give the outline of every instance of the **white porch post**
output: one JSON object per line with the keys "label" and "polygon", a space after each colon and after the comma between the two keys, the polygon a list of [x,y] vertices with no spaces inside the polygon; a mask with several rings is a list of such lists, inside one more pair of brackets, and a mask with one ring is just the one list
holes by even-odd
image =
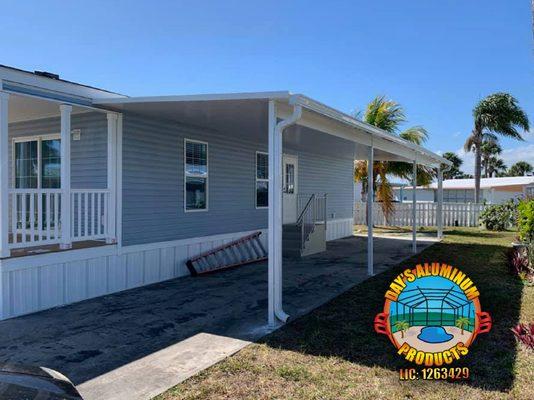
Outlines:
{"label": "white porch post", "polygon": [[413,162],[413,174],[412,197],[412,249],[413,253],[417,252],[416,229],[416,198],[417,176],[417,163],[415,159]]}
{"label": "white porch post", "polygon": [[275,312],[274,308],[275,296],[275,263],[277,262],[275,238],[275,218],[276,220],[274,206],[276,197],[275,193],[276,189],[275,178],[275,140],[276,112],[275,103],[271,100],[268,105],[268,171],[269,177],[268,206],[268,323],[271,327],[275,325]]}
{"label": "white porch post", "polygon": [[373,205],[374,197],[373,176],[374,154],[374,149],[372,145],[369,148],[367,170],[368,168],[367,181],[367,222],[368,228],[367,249],[367,253],[368,275],[374,275],[374,269],[373,226]]}
{"label": "white porch post", "polygon": [[443,236],[443,170],[438,166],[438,174],[437,203],[437,236],[440,240]]}
{"label": "white porch post", "polygon": [[61,167],[61,239],[60,248],[64,249],[68,249],[72,247],[71,234],[71,118],[72,106],[63,104],[60,105],[61,125],[61,141],[60,145]]}
{"label": "white porch post", "polygon": [[117,234],[116,228],[117,184],[117,129],[118,115],[114,113],[107,113],[107,133],[108,137],[107,144],[107,186],[109,193],[107,212],[107,222],[106,243],[110,244],[116,242]]}
{"label": "white porch post", "polygon": [[[9,198],[8,189],[9,191],[8,158],[9,155],[8,150],[8,132],[9,128],[8,121],[8,110],[9,96],[7,93],[0,91],[0,257],[10,257],[10,251],[8,247],[9,239],[9,227],[8,223],[9,217]],[[1,80],[0,82],[0,89],[1,87]]]}

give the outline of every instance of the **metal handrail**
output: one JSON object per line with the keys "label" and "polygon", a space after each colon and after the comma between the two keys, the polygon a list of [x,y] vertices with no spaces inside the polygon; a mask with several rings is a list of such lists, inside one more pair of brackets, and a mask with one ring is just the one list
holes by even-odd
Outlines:
{"label": "metal handrail", "polygon": [[[297,225],[299,225],[302,221],[304,214],[308,208],[309,208],[311,203],[314,199],[315,198],[315,194],[312,194],[306,203],[298,218],[297,219]],[[298,199],[297,200],[298,202]]]}
{"label": "metal handrail", "polygon": [[325,228],[325,236],[326,234],[327,217],[326,212],[326,202],[327,194],[320,196],[312,194],[306,203],[299,216],[297,219],[297,226],[300,226],[301,232],[301,241],[300,246],[301,250],[304,249],[304,245],[308,239],[310,235],[314,232],[316,223],[323,221]]}

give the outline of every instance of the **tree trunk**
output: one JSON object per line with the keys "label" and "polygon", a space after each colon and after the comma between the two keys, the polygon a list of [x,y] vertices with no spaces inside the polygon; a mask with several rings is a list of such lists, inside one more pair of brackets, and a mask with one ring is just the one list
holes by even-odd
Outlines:
{"label": "tree trunk", "polygon": [[474,170],[475,178],[475,202],[477,205],[480,201],[480,197],[481,165],[481,158],[480,141],[478,141],[475,145],[475,172]]}

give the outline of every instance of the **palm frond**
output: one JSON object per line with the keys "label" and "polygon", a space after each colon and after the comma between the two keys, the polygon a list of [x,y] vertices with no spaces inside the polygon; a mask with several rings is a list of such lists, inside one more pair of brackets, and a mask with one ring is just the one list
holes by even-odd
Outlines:
{"label": "palm frond", "polygon": [[477,142],[477,139],[475,133],[472,133],[466,140],[465,144],[464,145],[464,151],[469,152],[473,151],[474,148]]}
{"label": "palm frond", "polygon": [[418,145],[422,145],[428,138],[428,131],[422,126],[413,126],[400,133],[399,136],[406,140]]}
{"label": "palm frond", "polygon": [[475,124],[482,128],[482,130],[523,141],[523,139],[518,129],[528,130],[530,125],[527,114],[519,107],[517,99],[507,93],[498,92],[488,96],[479,102],[473,110],[473,115],[475,120]]}
{"label": "palm frond", "polygon": [[386,219],[388,221],[394,210],[393,199],[394,199],[393,190],[391,185],[387,177],[388,170],[386,166],[386,168],[380,168],[377,172],[380,179],[380,185],[377,185],[377,200],[380,202],[382,210]]}
{"label": "palm frond", "polygon": [[387,100],[384,96],[378,96],[369,103],[364,113],[363,120],[367,123],[389,132],[393,133],[397,132],[401,123],[405,121],[405,115],[401,105],[391,100]]}

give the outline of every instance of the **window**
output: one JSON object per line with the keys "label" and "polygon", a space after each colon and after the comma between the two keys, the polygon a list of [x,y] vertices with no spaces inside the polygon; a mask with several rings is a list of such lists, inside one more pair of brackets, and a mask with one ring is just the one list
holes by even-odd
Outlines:
{"label": "window", "polygon": [[29,189],[43,188],[46,189],[55,189],[60,188],[60,171],[61,167],[60,148],[60,139],[55,135],[35,138],[15,139],[13,145],[13,165],[14,183],[16,188]]}
{"label": "window", "polygon": [[186,139],[184,152],[185,190],[185,211],[207,211],[208,172],[208,143]]}
{"label": "window", "polygon": [[295,165],[293,164],[288,163],[286,164],[285,165],[285,178],[284,193],[289,194],[294,194],[295,192]]}
{"label": "window", "polygon": [[261,152],[256,152],[256,208],[264,208],[268,207],[268,190],[269,186],[268,175],[268,154]]}
{"label": "window", "polygon": [[443,201],[453,203],[467,203],[474,202],[474,190],[470,189],[444,189],[443,192]]}

